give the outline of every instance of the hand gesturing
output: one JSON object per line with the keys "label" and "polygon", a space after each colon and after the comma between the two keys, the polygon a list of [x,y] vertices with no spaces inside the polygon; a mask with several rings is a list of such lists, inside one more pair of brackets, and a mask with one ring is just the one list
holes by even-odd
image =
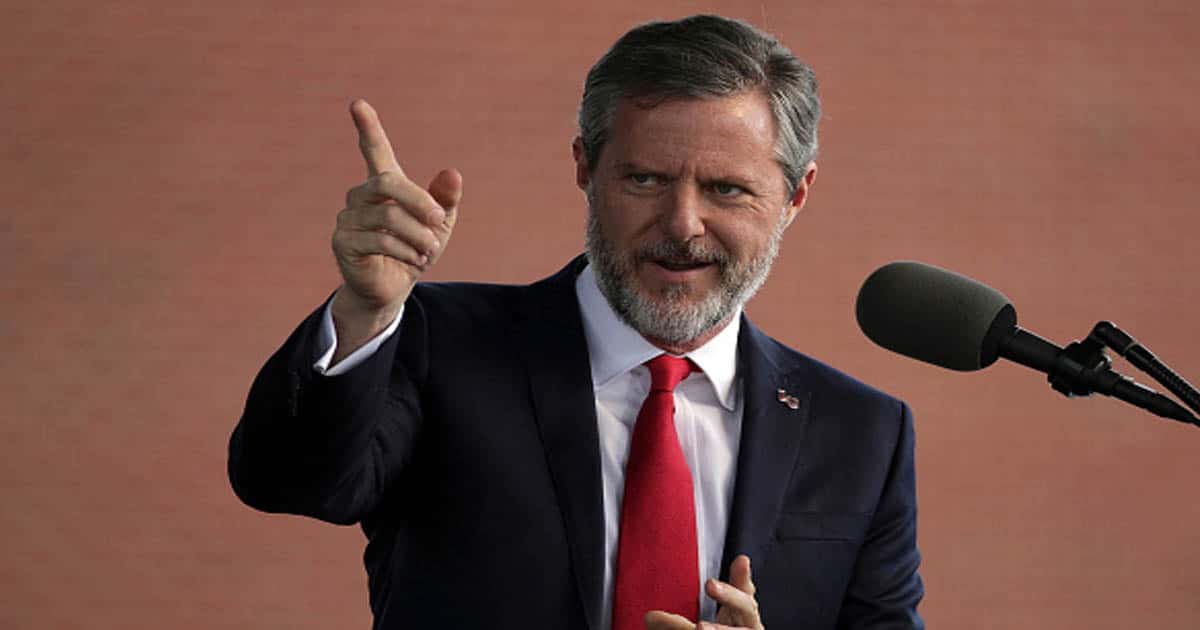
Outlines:
{"label": "hand gesturing", "polygon": [[706,593],[719,604],[715,623],[704,621],[696,623],[681,616],[661,611],[650,611],[645,618],[646,630],[764,630],[759,614],[758,604],[754,597],[756,589],[751,578],[750,559],[744,555],[740,555],[731,563],[729,584],[711,578],[705,586]]}
{"label": "hand gesturing", "polygon": [[359,134],[359,146],[367,168],[367,180],[347,191],[345,208],[339,212],[331,246],[344,283],[333,304],[333,314],[339,337],[338,355],[344,355],[381,330],[393,319],[420,275],[434,263],[446,246],[456,221],[463,186],[461,174],[453,170],[442,170],[425,189],[407,177],[397,161],[390,142],[375,110],[365,100],[355,100],[349,109]]}

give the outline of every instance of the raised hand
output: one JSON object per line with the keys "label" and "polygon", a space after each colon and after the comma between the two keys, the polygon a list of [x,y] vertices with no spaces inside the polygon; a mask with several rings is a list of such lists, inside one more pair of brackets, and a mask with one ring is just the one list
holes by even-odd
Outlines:
{"label": "raised hand", "polygon": [[710,579],[706,585],[706,591],[719,605],[716,617],[717,624],[715,628],[735,627],[762,630],[763,626],[760,619],[758,605],[755,598],[756,588],[752,580],[750,558],[745,555],[739,555],[731,563],[728,583]]}
{"label": "raised hand", "polygon": [[407,177],[397,161],[389,140],[376,112],[366,101],[359,99],[351,104],[350,111],[359,135],[359,144],[367,169],[367,181],[347,191],[345,208],[339,212],[332,240],[332,248],[344,282],[334,301],[332,310],[339,341],[334,359],[335,363],[384,329],[394,318],[422,272],[431,266],[445,248],[455,224],[463,187],[461,174],[453,170],[442,170],[425,189]]}
{"label": "raised hand", "polygon": [[697,623],[678,615],[661,611],[650,611],[646,616],[644,622],[647,630],[763,630],[757,602],[754,597],[756,590],[751,577],[750,558],[745,555],[739,555],[733,561],[730,568],[730,583],[725,583],[715,579],[709,579],[705,586],[706,593],[719,604],[715,622],[702,621]]}

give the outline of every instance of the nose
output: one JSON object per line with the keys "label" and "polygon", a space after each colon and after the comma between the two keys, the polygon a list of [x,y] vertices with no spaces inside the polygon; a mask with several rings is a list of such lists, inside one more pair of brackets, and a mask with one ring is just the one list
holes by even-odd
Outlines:
{"label": "nose", "polygon": [[694,186],[681,182],[672,187],[670,194],[664,196],[663,206],[660,210],[659,222],[662,230],[667,237],[678,242],[685,242],[705,234],[703,199]]}

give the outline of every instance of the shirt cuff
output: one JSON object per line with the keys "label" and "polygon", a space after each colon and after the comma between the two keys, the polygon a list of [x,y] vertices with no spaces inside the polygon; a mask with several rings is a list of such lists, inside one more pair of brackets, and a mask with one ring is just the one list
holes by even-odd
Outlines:
{"label": "shirt cuff", "polygon": [[389,326],[376,336],[334,365],[329,366],[337,347],[337,337],[331,311],[333,300],[331,299],[326,305],[323,311],[321,324],[318,333],[317,348],[325,348],[313,365],[314,371],[326,376],[337,376],[345,373],[364,362],[374,354],[384,342],[392,336],[398,327],[404,311],[403,305]]}

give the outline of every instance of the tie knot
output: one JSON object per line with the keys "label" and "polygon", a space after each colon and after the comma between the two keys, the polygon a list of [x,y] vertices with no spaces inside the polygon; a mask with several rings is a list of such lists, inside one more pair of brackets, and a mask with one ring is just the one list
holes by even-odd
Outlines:
{"label": "tie knot", "polygon": [[689,359],[662,354],[645,363],[651,372],[651,391],[658,391],[673,392],[675,388],[688,374],[696,369],[694,365]]}

